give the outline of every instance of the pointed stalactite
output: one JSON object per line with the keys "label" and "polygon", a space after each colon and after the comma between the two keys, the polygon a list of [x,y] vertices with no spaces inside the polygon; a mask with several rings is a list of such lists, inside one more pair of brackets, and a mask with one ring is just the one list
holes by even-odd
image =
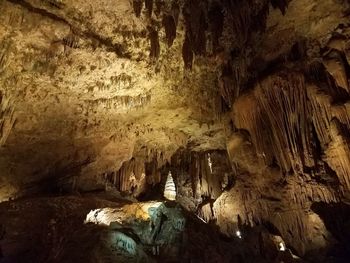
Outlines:
{"label": "pointed stalactite", "polygon": [[184,63],[185,68],[188,69],[192,69],[193,59],[193,55],[192,46],[189,38],[186,34],[185,40],[183,44],[182,51],[182,55]]}
{"label": "pointed stalactite", "polygon": [[140,17],[143,5],[143,0],[133,0],[133,7],[136,17]]}
{"label": "pointed stalactite", "polygon": [[161,14],[162,8],[163,8],[165,3],[164,4],[164,0],[154,0],[155,2],[155,7],[154,14],[155,12],[156,16],[159,16]]}
{"label": "pointed stalactite", "polygon": [[285,15],[286,11],[287,8],[290,1],[291,0],[271,0],[271,5],[275,8],[279,8],[283,15]]}
{"label": "pointed stalactite", "polygon": [[183,9],[183,14],[185,22],[186,30],[186,36],[190,40],[192,47],[192,51],[197,55],[204,55],[206,52],[206,39],[207,21],[205,13],[201,4],[197,0],[187,1]]}
{"label": "pointed stalactite", "polygon": [[159,38],[158,31],[151,27],[149,27],[149,36],[151,45],[150,56],[151,58],[158,59],[158,58],[160,54],[160,49]]}
{"label": "pointed stalactite", "polygon": [[[196,152],[190,152],[186,155],[182,154],[184,160],[182,163],[183,166],[181,174],[187,173],[190,176],[191,188],[194,199],[203,198],[213,200],[219,197],[223,190],[222,183],[225,181],[225,175],[219,171],[215,171],[216,164],[214,160],[220,160],[229,158],[226,154],[220,153],[215,153],[211,155],[205,152],[200,153]],[[219,166],[229,169],[229,164],[225,162],[224,166]],[[172,160],[172,164],[176,167],[176,163]],[[183,178],[184,180],[188,179]]]}
{"label": "pointed stalactite", "polygon": [[223,9],[219,4],[220,3],[215,2],[211,7],[208,13],[209,27],[212,37],[212,42],[214,54],[219,48],[219,40],[222,35],[223,31],[224,22]]}
{"label": "pointed stalactite", "polygon": [[145,6],[148,14],[151,18],[153,11],[153,0],[145,0]]}
{"label": "pointed stalactite", "polygon": [[165,30],[167,41],[168,47],[171,47],[176,37],[176,25],[173,16],[169,15],[165,15],[164,14],[162,23]]}
{"label": "pointed stalactite", "polygon": [[204,12],[202,11],[200,15],[200,26],[198,31],[197,32],[197,39],[196,43],[194,47],[195,54],[201,55],[205,55],[206,53],[206,42],[207,42],[206,38],[207,22],[206,17]]}
{"label": "pointed stalactite", "polygon": [[171,11],[171,15],[172,15],[175,22],[175,27],[177,27],[180,13],[180,7],[178,2],[177,0],[172,2]]}

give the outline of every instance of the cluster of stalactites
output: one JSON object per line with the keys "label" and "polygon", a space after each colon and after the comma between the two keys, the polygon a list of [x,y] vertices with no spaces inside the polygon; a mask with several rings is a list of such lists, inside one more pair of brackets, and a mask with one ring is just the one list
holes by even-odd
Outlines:
{"label": "cluster of stalactites", "polygon": [[[228,184],[228,179],[231,167],[230,167],[227,154],[223,152],[193,152],[184,150],[179,152],[172,157],[171,164],[174,168],[174,173],[176,178],[180,185],[184,184],[186,182],[190,183],[192,197],[197,200],[202,199],[206,201],[215,199],[220,196],[223,190]],[[221,163],[217,163],[219,159]],[[182,190],[180,186],[179,191]]]}
{"label": "cluster of stalactites", "polygon": [[147,188],[155,185],[161,182],[161,178],[160,167],[164,165],[166,161],[163,157],[163,153],[156,151],[151,151],[143,155],[133,157],[133,158],[123,163],[119,170],[107,174],[107,181],[113,185],[118,191],[126,193],[136,197],[148,190]]}
{"label": "cluster of stalactites", "polygon": [[248,130],[250,134],[259,156],[263,156],[264,161],[268,164],[272,164],[275,159],[280,167],[285,171],[292,169],[298,173],[305,166],[314,166],[310,142],[311,126],[308,115],[306,87],[303,75],[296,73],[289,74],[269,77],[265,80],[259,83],[253,93],[243,97],[234,105],[234,117],[235,123],[238,128]]}
{"label": "cluster of stalactites", "polygon": [[[284,172],[292,171],[297,174],[303,174],[305,168],[317,168],[317,161],[323,159],[335,171],[342,185],[350,190],[350,157],[349,143],[344,131],[349,129],[349,118],[348,103],[333,105],[332,88],[334,84],[329,86],[328,90],[322,89],[313,84],[306,83],[303,74],[295,72],[282,73],[268,77],[257,84],[254,91],[239,98],[234,105],[233,116],[237,128],[246,130],[250,133],[252,142],[255,146],[260,161],[267,165],[277,164]],[[320,155],[325,154],[325,159]]]}
{"label": "cluster of stalactites", "polygon": [[167,43],[168,47],[171,47],[176,37],[177,28],[180,12],[180,8],[179,1],[175,0],[173,1],[151,0],[133,0],[133,6],[136,17],[140,17],[145,6],[145,13],[152,21],[148,26],[150,45],[150,57],[157,59],[160,54],[159,29],[155,21],[159,21],[164,29]]}
{"label": "cluster of stalactites", "polygon": [[193,153],[191,165],[190,170],[190,175],[192,180],[193,192],[197,196],[205,197],[211,199],[216,199],[222,192],[222,188],[221,183],[222,179],[220,176],[213,172],[213,167],[216,165],[210,157],[209,153]]}
{"label": "cluster of stalactites", "polygon": [[195,0],[180,1],[178,0],[167,1],[159,0],[133,0],[133,6],[136,17],[139,17],[144,14],[149,17],[151,22],[148,26],[150,43],[150,58],[158,58],[160,54],[159,33],[159,26],[155,21],[160,22],[165,32],[167,45],[171,47],[177,35],[177,29],[180,13],[183,15],[185,27],[185,35],[182,50],[183,61],[186,68],[192,68],[193,60],[195,55],[200,55],[215,54],[224,50],[230,51],[232,49],[243,49],[249,39],[252,32],[263,30],[269,10],[270,1],[273,7],[281,9],[283,14],[286,10],[289,0],[268,0],[252,1],[254,0],[243,1],[229,0],[231,1]]}
{"label": "cluster of stalactites", "polygon": [[[236,49],[238,50],[243,49],[250,37],[252,32],[263,30],[265,26],[266,19],[268,14],[270,1],[266,0],[256,1],[237,1],[233,0],[229,1],[199,1],[193,0],[184,2],[183,12],[186,29],[185,39],[183,45],[183,59],[186,67],[191,69],[194,55],[216,54],[224,50],[229,51]],[[285,4],[282,8],[286,8]]]}

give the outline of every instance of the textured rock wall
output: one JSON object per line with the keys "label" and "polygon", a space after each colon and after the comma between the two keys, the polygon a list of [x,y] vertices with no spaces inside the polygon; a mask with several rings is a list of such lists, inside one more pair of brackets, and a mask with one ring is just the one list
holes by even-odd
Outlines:
{"label": "textured rock wall", "polygon": [[3,180],[14,189],[13,197],[25,194],[54,188],[68,180],[73,188],[90,190],[103,183],[103,175],[119,170],[123,163],[135,157],[142,146],[170,157],[179,147],[191,143],[196,149],[225,148],[225,121],[218,118],[220,95],[214,87],[216,82],[215,63],[208,58],[201,58],[193,72],[186,71],[181,61],[185,27],[181,13],[183,3],[147,1],[146,9],[141,1],[139,7],[131,1],[107,1],[96,3],[81,1],[9,1],[1,1],[0,36],[0,50],[1,130],[0,168]]}
{"label": "textured rock wall", "polygon": [[[317,3],[308,1],[291,1],[284,16],[272,11],[268,17],[266,30],[262,35],[260,44],[255,47],[255,58],[250,61],[246,85],[240,85],[241,90],[238,97],[233,96],[235,86],[231,83],[231,117],[236,130],[228,141],[227,147],[230,158],[236,168],[237,176],[236,185],[217,199],[214,204],[214,214],[222,231],[232,235],[244,224],[256,225],[270,223],[277,229],[289,247],[297,253],[313,260],[326,255],[333,245],[341,247],[341,239],[334,240],[334,232],[327,226],[323,216],[312,209],[314,203],[320,202],[328,204],[347,202],[349,190],[348,184],[349,154],[348,93],[348,56],[346,47],[348,40],[348,23],[343,20],[347,15],[347,2],[336,4],[326,1]],[[223,69],[232,72],[232,65]],[[309,11],[300,12],[301,7]],[[314,253],[323,249],[323,253]],[[325,18],[316,22],[319,17]]]}

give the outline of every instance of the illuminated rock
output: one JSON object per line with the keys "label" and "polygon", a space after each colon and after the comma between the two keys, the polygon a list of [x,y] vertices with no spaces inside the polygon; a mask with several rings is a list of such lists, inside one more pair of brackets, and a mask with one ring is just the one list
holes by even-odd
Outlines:
{"label": "illuminated rock", "polygon": [[169,200],[176,200],[176,187],[170,171],[169,171],[166,182],[164,190],[164,197]]}

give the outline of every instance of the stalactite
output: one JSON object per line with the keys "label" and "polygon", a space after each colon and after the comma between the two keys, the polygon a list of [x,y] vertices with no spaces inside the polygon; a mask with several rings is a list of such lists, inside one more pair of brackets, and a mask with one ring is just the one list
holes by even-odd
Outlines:
{"label": "stalactite", "polygon": [[79,48],[79,40],[78,36],[76,36],[72,31],[71,33],[64,37],[62,41],[65,47],[66,50],[66,47],[73,48]]}
{"label": "stalactite", "polygon": [[186,35],[185,40],[183,44],[182,51],[182,55],[184,63],[185,68],[190,69],[192,69],[193,60],[194,54],[193,56],[192,46],[189,38],[188,35]]}
{"label": "stalactite", "polygon": [[[222,193],[221,184],[222,178],[218,177],[215,173],[212,172],[208,163],[208,159],[207,154],[198,154],[198,161],[199,166],[198,166],[200,178],[200,190],[201,196],[210,198],[211,199],[215,199]],[[215,166],[215,163],[212,163],[212,166]]]}
{"label": "stalactite", "polygon": [[107,179],[108,183],[115,187],[118,191],[128,193],[128,194],[136,197],[146,192],[151,187],[153,187],[161,182],[161,177],[160,168],[166,163],[158,157],[161,155],[156,151],[146,149],[137,153],[136,156],[127,161],[123,163],[119,170],[107,173]]}
{"label": "stalactite", "polygon": [[133,7],[136,17],[140,17],[143,5],[143,0],[133,0]]}
{"label": "stalactite", "polygon": [[176,0],[177,1],[173,1],[171,7],[171,13],[175,22],[176,27],[177,27],[180,14],[180,7],[178,1]]}
{"label": "stalactite", "polygon": [[237,80],[236,75],[233,71],[231,64],[227,63],[229,64],[224,65],[220,76],[219,81],[220,94],[223,99],[228,107],[231,108],[232,106],[233,101],[238,97],[239,93],[239,85],[237,85],[239,80]]}
{"label": "stalactite", "polygon": [[160,53],[160,48],[159,39],[158,30],[157,32],[154,28],[150,27],[149,30],[149,37],[151,45],[150,56],[152,58],[158,59],[157,58],[159,57]]}
{"label": "stalactite", "polygon": [[147,10],[148,14],[151,18],[152,15],[153,9],[153,0],[145,0],[145,6]]}
{"label": "stalactite", "polygon": [[[288,75],[271,77],[259,83],[250,98],[249,109],[240,102],[235,105],[234,114],[235,122],[238,128],[245,129],[250,132],[253,142],[256,147],[258,154],[265,156],[268,165],[275,158],[280,167],[285,171],[289,171],[292,167],[295,172],[301,172],[304,165],[313,166],[312,154],[309,135],[311,130],[308,116],[307,99],[304,79],[302,75],[289,73]],[[243,111],[240,107],[247,109]]]}
{"label": "stalactite", "polygon": [[144,163],[139,160],[135,160],[133,157],[130,161],[123,163],[122,167],[116,172],[110,174],[108,179],[119,191],[124,192],[128,192],[128,193],[136,196],[142,192],[144,186],[145,180],[145,170]]}
{"label": "stalactite", "polygon": [[327,162],[336,173],[341,183],[346,189],[350,189],[350,170],[349,163],[350,159],[348,158],[349,154],[349,142],[347,141],[339,128],[339,124],[341,123],[349,129],[349,115],[349,111],[347,110],[348,104],[346,103],[342,105],[333,105],[331,96],[332,92],[328,94],[314,86],[308,89],[308,96],[311,102],[310,104],[312,109],[312,120],[322,147],[325,153]]}
{"label": "stalactite", "polygon": [[154,11],[157,17],[158,16],[162,13],[161,12],[163,7],[165,3],[164,4],[164,0],[155,0],[155,7],[156,7]]}
{"label": "stalactite", "polygon": [[285,15],[288,4],[290,0],[271,0],[271,3],[274,8],[279,8],[281,11],[283,15]]}
{"label": "stalactite", "polygon": [[209,28],[211,32],[212,36],[212,42],[214,49],[213,51],[216,51],[219,47],[219,39],[221,38],[223,31],[224,22],[223,17],[223,9],[221,5],[216,2],[212,4],[208,13]]}
{"label": "stalactite", "polygon": [[311,113],[312,121],[316,131],[318,137],[321,143],[322,148],[325,148],[331,140],[330,136],[329,131],[330,122],[332,118],[331,107],[331,97],[323,92],[314,85],[309,87],[307,91],[310,103],[311,109]]}
{"label": "stalactite", "polygon": [[167,41],[168,46],[171,47],[176,37],[176,24],[172,15],[165,15],[164,14],[162,23],[165,30]]}

